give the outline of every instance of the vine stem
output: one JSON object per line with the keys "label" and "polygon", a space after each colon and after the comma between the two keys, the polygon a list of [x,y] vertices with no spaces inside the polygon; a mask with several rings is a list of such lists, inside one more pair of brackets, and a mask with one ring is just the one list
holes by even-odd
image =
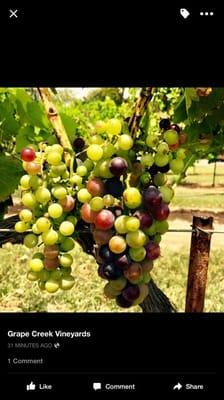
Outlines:
{"label": "vine stem", "polygon": [[152,98],[152,95],[153,87],[147,87],[141,89],[140,93],[135,105],[135,109],[133,114],[130,119],[128,124],[130,135],[131,135],[134,140],[139,129],[140,122],[146,110],[147,106],[149,102]]}
{"label": "vine stem", "polygon": [[[42,88],[38,87],[37,89],[41,99],[46,111],[48,118],[50,121],[54,129],[56,135],[59,141],[59,142],[65,150],[65,159],[66,165],[70,167],[71,160],[71,156],[70,151],[73,155],[74,152],[70,141],[64,127],[60,116],[52,100],[52,96],[51,91],[49,88]],[[66,153],[66,149],[68,150]]]}

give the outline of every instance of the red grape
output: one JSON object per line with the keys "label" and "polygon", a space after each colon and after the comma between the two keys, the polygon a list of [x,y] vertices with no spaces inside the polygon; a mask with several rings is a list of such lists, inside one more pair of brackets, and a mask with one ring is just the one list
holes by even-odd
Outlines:
{"label": "red grape", "polygon": [[111,211],[107,210],[103,209],[105,210],[100,211],[97,215],[94,222],[96,227],[97,228],[101,230],[107,230],[111,228],[112,228],[113,225],[115,220],[115,216],[114,215]]}
{"label": "red grape", "polygon": [[34,160],[36,156],[36,154],[34,150],[30,148],[24,148],[21,152],[21,159],[24,161],[29,162]]}
{"label": "red grape", "polygon": [[159,206],[154,208],[152,211],[154,218],[160,221],[167,219],[169,215],[170,211],[168,205],[165,203],[163,203]]}
{"label": "red grape", "polygon": [[91,210],[89,203],[84,203],[81,208],[80,211],[81,217],[84,221],[88,223],[92,223],[94,222],[96,217],[98,213]]}
{"label": "red grape", "polygon": [[93,234],[94,242],[95,240],[96,244],[102,245],[108,243],[110,239],[113,235],[113,231],[109,230],[106,231],[98,229],[94,229]]}
{"label": "red grape", "polygon": [[89,192],[92,196],[102,196],[104,193],[105,192],[104,183],[101,179],[97,177],[92,177],[87,183],[86,187]]}
{"label": "red grape", "polygon": [[150,227],[153,223],[153,218],[151,214],[144,212],[146,211],[139,210],[135,212],[134,215],[136,217],[140,220],[140,228],[143,229]]}
{"label": "red grape", "polygon": [[160,255],[160,246],[155,242],[151,240],[150,240],[145,247],[146,249],[146,259],[153,260],[159,257]]}
{"label": "red grape", "polygon": [[63,199],[59,201],[59,202],[63,208],[63,209],[65,212],[69,212],[73,210],[75,206],[75,200],[72,196],[68,195],[65,195],[67,196]]}
{"label": "red grape", "polygon": [[44,263],[45,269],[50,270],[52,270],[58,267],[59,265],[59,258],[50,259],[46,258],[44,261]]}

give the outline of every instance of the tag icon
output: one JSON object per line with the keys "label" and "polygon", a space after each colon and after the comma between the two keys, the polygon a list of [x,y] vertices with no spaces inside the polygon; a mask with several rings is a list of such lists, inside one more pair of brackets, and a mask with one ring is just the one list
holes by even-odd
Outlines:
{"label": "tag icon", "polygon": [[187,9],[183,8],[181,8],[180,11],[180,15],[185,19],[187,19],[189,17],[190,13]]}

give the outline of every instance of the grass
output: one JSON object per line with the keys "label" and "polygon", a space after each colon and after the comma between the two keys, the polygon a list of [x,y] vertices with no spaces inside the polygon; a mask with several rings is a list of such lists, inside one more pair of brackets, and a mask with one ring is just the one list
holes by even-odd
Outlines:
{"label": "grass", "polygon": [[194,192],[194,189],[192,189],[190,194],[185,192],[181,193],[175,193],[175,195],[172,201],[171,206],[175,207],[186,208],[210,209],[223,209],[224,201],[224,193],[222,194],[215,194],[209,193],[208,189],[206,189],[204,193],[198,193]]}
{"label": "grass", "polygon": [[[75,261],[73,265],[73,269],[75,278],[75,286],[68,292],[59,292],[53,295],[48,294],[41,292],[37,286],[36,282],[29,282],[26,278],[27,262],[32,252],[21,245],[12,245],[9,243],[0,248],[0,311],[32,312],[30,311],[44,312],[119,312],[126,311],[116,306],[114,300],[107,300],[103,295],[103,287],[105,282],[97,276],[97,266],[93,258],[83,253],[78,245],[75,250]],[[162,257],[155,264],[152,275],[158,285],[167,295],[170,299],[177,307],[179,311],[184,311],[188,265],[188,252],[187,247],[183,247],[180,251],[172,251],[162,247]],[[224,277],[223,273],[224,257],[224,249],[217,250],[211,252],[206,294],[205,311],[218,312],[224,311]],[[127,312],[141,312],[140,307],[134,307]]]}

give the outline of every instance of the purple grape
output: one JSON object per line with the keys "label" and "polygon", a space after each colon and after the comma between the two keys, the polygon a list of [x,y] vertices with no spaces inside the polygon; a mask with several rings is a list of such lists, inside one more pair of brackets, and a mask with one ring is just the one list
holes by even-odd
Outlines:
{"label": "purple grape", "polygon": [[146,247],[146,259],[153,260],[154,260],[160,256],[160,246],[154,241],[150,241],[146,244],[145,249]]}
{"label": "purple grape", "polygon": [[152,211],[154,218],[159,221],[162,221],[168,218],[170,211],[168,205],[166,203],[162,203],[158,206],[153,208]]}
{"label": "purple grape", "polygon": [[123,273],[122,273],[121,269],[116,266],[112,263],[102,264],[102,272],[101,272],[103,277],[106,277],[102,279],[115,280],[122,276]]}
{"label": "purple grape", "polygon": [[110,163],[110,168],[109,166],[110,171],[114,176],[119,177],[124,174],[127,170],[128,166],[127,161],[123,158],[120,157],[116,157],[112,159]]}
{"label": "purple grape", "polygon": [[163,118],[165,119],[161,119],[159,123],[160,130],[161,129],[168,130],[170,127],[170,121],[167,117],[167,119]]}
{"label": "purple grape", "polygon": [[155,164],[154,164],[148,169],[148,173],[149,172],[151,176],[153,176],[159,172],[159,167]]}
{"label": "purple grape", "polygon": [[162,196],[160,192],[157,188],[153,186],[149,186],[143,193],[143,203],[145,208],[148,209],[155,207],[160,205],[162,200]]}
{"label": "purple grape", "polygon": [[135,300],[139,297],[140,293],[140,290],[138,285],[128,285],[122,292],[123,298],[130,302]]}
{"label": "purple grape", "polygon": [[109,262],[113,261],[114,257],[114,255],[110,250],[107,244],[103,244],[105,245],[101,245],[99,249],[99,255],[101,259],[107,262]]}
{"label": "purple grape", "polygon": [[167,164],[166,165],[162,167],[158,167],[158,172],[165,173],[167,173],[170,169],[169,163]]}
{"label": "purple grape", "polygon": [[178,133],[180,133],[180,129],[181,130],[179,126],[176,124],[171,124],[170,127],[170,129],[172,129],[176,131]]}
{"label": "purple grape", "polygon": [[124,189],[124,187],[122,183],[118,177],[114,177],[106,180],[105,185],[106,193],[109,194],[113,195],[116,198],[118,198],[122,196]]}
{"label": "purple grape", "polygon": [[83,138],[79,137],[80,138],[76,138],[73,143],[73,147],[75,151],[81,151],[85,146],[85,142]]}
{"label": "purple grape", "polygon": [[116,260],[115,261],[115,265],[120,268],[127,268],[132,262],[132,261],[129,255],[128,254],[125,254],[117,256]]}
{"label": "purple grape", "polygon": [[151,214],[147,213],[146,212],[142,210],[139,210],[132,214],[140,220],[140,228],[143,229],[150,227],[153,223],[153,218]]}
{"label": "purple grape", "polygon": [[128,308],[132,306],[132,302],[125,299],[122,295],[122,294],[118,296],[117,295],[116,301],[117,305],[123,308]]}

